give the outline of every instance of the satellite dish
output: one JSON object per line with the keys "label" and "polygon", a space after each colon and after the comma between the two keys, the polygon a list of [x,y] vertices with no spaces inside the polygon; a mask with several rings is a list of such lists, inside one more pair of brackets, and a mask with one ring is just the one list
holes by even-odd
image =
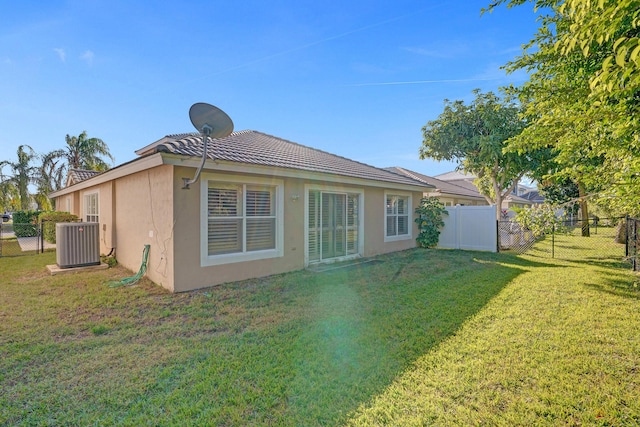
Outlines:
{"label": "satellite dish", "polygon": [[193,125],[201,134],[206,135],[212,138],[224,138],[233,132],[234,125],[229,116],[222,110],[212,105],[204,103],[197,103],[192,105],[189,111],[189,116]]}
{"label": "satellite dish", "polygon": [[207,158],[208,138],[224,138],[233,132],[234,125],[229,116],[222,110],[212,105],[205,103],[197,103],[192,105],[189,111],[189,116],[193,125],[203,137],[203,155],[201,163],[193,179],[183,178],[184,185],[182,189],[190,189],[190,185],[197,181]]}

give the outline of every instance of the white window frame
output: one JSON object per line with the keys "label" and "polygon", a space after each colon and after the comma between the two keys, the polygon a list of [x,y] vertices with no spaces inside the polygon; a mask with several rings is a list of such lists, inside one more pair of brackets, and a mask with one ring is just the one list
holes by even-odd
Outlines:
{"label": "white window frame", "polygon": [[[257,177],[234,177],[218,174],[201,174],[200,195],[200,241],[201,267],[211,266],[282,257],[284,252],[284,184],[283,180],[261,179]],[[239,252],[225,254],[209,255],[208,250],[208,189],[210,183],[228,187],[232,185],[251,185],[275,188],[275,222],[276,226],[275,241],[275,249]]]}
{"label": "white window frame", "polygon": [[[386,191],[384,195],[384,242],[390,242],[395,241],[408,240],[413,238],[413,213],[412,194],[403,192]],[[389,197],[401,197],[407,199],[407,234],[389,236],[387,228],[388,218],[389,214],[387,212],[387,201]],[[397,217],[400,215],[391,213],[391,215],[396,217],[396,231],[397,229]]]}
{"label": "white window frame", "polygon": [[[99,222],[100,214],[100,193],[97,189],[93,191],[87,191],[82,194],[82,220],[88,222]],[[89,207],[87,204],[87,198],[93,197],[91,196],[95,196],[96,200],[96,213],[89,212]],[[95,217],[95,220],[89,220],[88,216]]]}

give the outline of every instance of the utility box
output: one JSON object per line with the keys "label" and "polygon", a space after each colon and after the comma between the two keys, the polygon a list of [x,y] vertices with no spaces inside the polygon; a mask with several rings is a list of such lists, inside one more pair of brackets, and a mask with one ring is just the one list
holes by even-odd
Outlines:
{"label": "utility box", "polygon": [[96,265],[100,265],[99,223],[91,222],[83,222],[81,223],[60,223],[56,224],[56,242],[57,250],[56,256],[58,268],[67,268]]}

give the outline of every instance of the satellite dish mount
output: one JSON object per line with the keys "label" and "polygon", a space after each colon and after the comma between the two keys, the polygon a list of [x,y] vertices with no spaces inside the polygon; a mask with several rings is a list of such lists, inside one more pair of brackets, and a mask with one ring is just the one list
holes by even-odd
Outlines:
{"label": "satellite dish mount", "polygon": [[190,189],[190,185],[195,183],[198,179],[206,161],[207,157],[207,149],[209,138],[224,138],[233,132],[233,123],[229,116],[222,110],[212,105],[204,103],[197,103],[192,105],[189,111],[190,118],[193,125],[202,136],[203,144],[203,154],[201,162],[197,171],[193,179],[186,178],[182,178],[184,183],[183,189]]}

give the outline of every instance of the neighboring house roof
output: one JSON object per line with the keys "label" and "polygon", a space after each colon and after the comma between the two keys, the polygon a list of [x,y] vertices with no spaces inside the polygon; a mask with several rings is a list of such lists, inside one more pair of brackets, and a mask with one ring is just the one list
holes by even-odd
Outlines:
{"label": "neighboring house roof", "polygon": [[509,194],[509,195],[505,197],[505,200],[510,202],[523,204],[528,205],[532,205],[533,203],[532,201],[522,197],[511,194]]}
{"label": "neighboring house roof", "polygon": [[437,175],[434,177],[442,181],[461,180],[465,180],[472,181],[477,178],[475,175],[466,173],[461,171],[454,170],[452,171]]}
{"label": "neighboring house roof", "polygon": [[[462,173],[461,172],[453,171],[441,175],[437,175],[438,179],[443,179],[440,177],[444,177],[447,183],[456,185],[465,188],[469,190],[477,190],[477,188],[473,182],[476,176]],[[505,197],[505,201],[517,203],[530,205],[535,202],[532,200],[515,195],[512,193]]]}
{"label": "neighboring house roof", "polygon": [[522,194],[519,196],[530,201],[534,203],[544,203],[545,201],[545,197],[541,194],[540,194],[539,190],[533,189]]}
{"label": "neighboring house roof", "polygon": [[478,191],[475,186],[471,185],[471,187],[458,185],[454,183],[445,181],[399,167],[389,167],[385,169],[395,173],[403,174],[412,178],[433,186],[441,193],[467,197],[471,197],[483,200],[484,202],[486,199]]}
{"label": "neighboring house roof", "polygon": [[467,189],[469,191],[474,191],[478,193],[480,193],[479,192],[473,181],[469,181],[465,179],[453,179],[451,180],[447,180],[446,182],[452,185],[455,185],[459,187]]}
{"label": "neighboring house roof", "polygon": [[[467,178],[461,179],[450,179],[446,181],[449,184],[455,185],[462,188],[472,191],[478,192],[477,188],[473,182],[468,179],[469,175],[467,175]],[[516,195],[510,194],[504,198],[504,201],[515,203],[525,204],[530,205],[533,203],[532,201]],[[446,176],[453,177],[452,173],[447,173]]]}
{"label": "neighboring house roof", "polygon": [[74,168],[69,168],[67,175],[67,179],[66,186],[73,185],[93,177],[103,172],[91,170],[78,169]]}
{"label": "neighboring house roof", "polygon": [[[416,179],[362,163],[283,139],[263,133],[251,130],[236,131],[224,138],[216,139],[210,139],[207,146],[207,158],[214,160],[222,160],[241,163],[294,169],[312,172],[327,173],[365,179],[429,187],[433,186]],[[202,157],[203,153],[202,136],[198,133],[170,135],[137,151],[138,154],[146,155],[155,152],[161,152],[198,157]]]}

